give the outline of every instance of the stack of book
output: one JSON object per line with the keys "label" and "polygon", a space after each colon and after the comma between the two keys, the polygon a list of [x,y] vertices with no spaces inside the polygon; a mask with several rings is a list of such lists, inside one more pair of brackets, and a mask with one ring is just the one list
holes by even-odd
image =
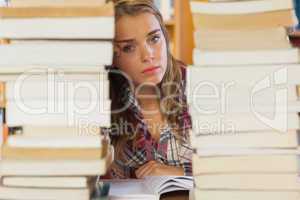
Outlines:
{"label": "stack of book", "polygon": [[101,134],[101,129],[110,126],[110,107],[108,73],[104,67],[112,64],[112,40],[114,36],[114,16],[113,5],[102,0],[84,1],[79,0],[57,1],[39,1],[11,1],[10,7],[0,8],[0,36],[1,40],[0,51],[1,56],[0,63],[0,105],[4,138],[1,150],[0,173],[1,177],[0,194],[0,199],[69,199],[85,200],[90,199],[95,182],[95,176],[105,174],[107,166],[108,143]]}
{"label": "stack of book", "polygon": [[293,2],[285,0],[245,0],[241,1],[211,2],[191,1],[191,6],[194,18],[196,46],[194,53],[194,66],[188,67],[187,78],[187,96],[193,123],[191,140],[195,153],[193,157],[193,171],[196,188],[195,193],[195,198],[200,200],[235,199],[259,199],[291,199],[295,200],[300,198],[299,161],[299,114],[300,110],[299,91],[297,87],[300,83],[300,70],[298,50],[289,44],[285,27],[293,25]]}
{"label": "stack of book", "polygon": [[296,24],[294,17],[293,0],[262,0],[214,2],[204,2],[193,0],[191,6],[194,22],[196,47],[194,51],[194,64],[205,65],[221,65],[244,64],[274,64],[293,63],[298,62],[297,49],[291,47],[289,43],[285,28]]}

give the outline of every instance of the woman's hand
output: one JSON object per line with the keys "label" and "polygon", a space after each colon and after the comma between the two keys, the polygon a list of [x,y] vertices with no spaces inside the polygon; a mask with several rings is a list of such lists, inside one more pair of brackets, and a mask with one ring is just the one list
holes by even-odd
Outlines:
{"label": "woman's hand", "polygon": [[184,175],[184,171],[183,168],[179,167],[171,166],[160,163],[156,161],[150,161],[148,162],[136,170],[135,173],[138,179],[139,178],[143,178],[146,176],[182,176]]}

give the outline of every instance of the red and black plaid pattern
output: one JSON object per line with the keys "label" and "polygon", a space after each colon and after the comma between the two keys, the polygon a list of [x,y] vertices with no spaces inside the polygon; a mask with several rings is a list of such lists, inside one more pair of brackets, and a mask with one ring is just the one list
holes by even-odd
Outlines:
{"label": "red and black plaid pattern", "polygon": [[[149,161],[154,160],[167,165],[179,167],[183,167],[186,176],[192,176],[192,165],[191,163],[192,151],[189,140],[189,131],[191,128],[191,119],[187,107],[178,117],[180,122],[181,138],[176,137],[172,131],[171,126],[168,126],[162,129],[159,141],[154,140],[148,130],[147,125],[142,116],[139,105],[137,101],[129,87],[124,86],[124,88],[119,88],[122,93],[122,103],[129,105],[128,110],[137,119],[140,130],[137,144],[133,146],[133,140],[129,140],[124,147],[124,152],[125,158],[121,160],[116,158],[113,163],[108,174],[113,178],[135,178],[135,170]],[[182,70],[183,80],[181,84],[183,91],[185,91],[185,70],[183,67]],[[186,102],[186,95],[183,93],[182,97],[180,97],[183,102]],[[115,137],[118,133],[109,132]],[[136,148],[132,147],[136,145]]]}

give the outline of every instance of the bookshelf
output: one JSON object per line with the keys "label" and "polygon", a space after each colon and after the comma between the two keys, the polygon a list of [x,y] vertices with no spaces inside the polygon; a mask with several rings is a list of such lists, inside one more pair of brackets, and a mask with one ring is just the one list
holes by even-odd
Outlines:
{"label": "bookshelf", "polygon": [[169,33],[170,37],[171,47],[172,52],[175,57],[176,58],[182,61],[187,64],[192,64],[192,52],[194,47],[193,36],[193,28],[192,17],[190,9],[189,1],[185,0],[174,0],[174,15],[172,19],[165,21],[165,24]]}

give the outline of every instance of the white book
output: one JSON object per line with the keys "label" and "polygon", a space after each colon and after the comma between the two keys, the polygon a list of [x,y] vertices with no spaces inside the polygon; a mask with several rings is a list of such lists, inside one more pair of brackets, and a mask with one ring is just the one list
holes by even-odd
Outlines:
{"label": "white book", "polygon": [[0,38],[21,39],[112,39],[114,36],[114,17],[106,17],[92,17],[52,18],[5,18],[0,20]]}
{"label": "white book", "polygon": [[298,49],[294,48],[288,48],[286,49],[278,49],[262,50],[228,51],[206,51],[202,50],[194,49],[193,53],[194,63],[196,65],[204,66],[215,65],[225,66],[232,65],[250,65],[273,64],[293,64],[299,63],[299,54]]}
{"label": "white book", "polygon": [[10,18],[5,18],[0,20],[0,37],[4,38],[17,39],[112,39],[114,35],[114,17],[76,17],[68,18],[64,18],[22,18],[18,19]]}
{"label": "white book", "polygon": [[252,155],[300,155],[300,149],[298,148],[197,148],[196,153],[198,156],[205,157],[227,156],[240,156],[245,155],[243,156]]}
{"label": "white book", "polygon": [[68,42],[62,41],[64,42],[55,41],[57,42],[46,42],[18,43],[0,46],[0,53],[2,58],[4,58],[0,60],[0,67],[3,66],[31,66],[46,65],[50,68],[52,65],[69,66],[80,66],[78,65],[86,66],[90,65],[94,66],[101,65],[110,65],[112,62],[112,57],[113,51],[111,42]]}
{"label": "white book", "polygon": [[228,114],[235,113],[263,116],[267,116],[272,118],[278,114],[283,113],[300,113],[300,101],[288,101],[284,95],[283,98],[276,99],[275,97],[265,99],[266,102],[259,102],[253,101],[249,98],[240,98],[235,100],[231,100],[228,98],[229,100],[223,102],[219,99],[214,99],[210,101],[208,98],[198,99],[198,102],[191,102],[189,109],[191,114],[195,116],[198,115],[205,115],[213,113],[217,115],[224,115]]}
{"label": "white book", "polygon": [[217,66],[211,66],[207,67],[195,65],[187,67],[186,81],[187,79],[187,88],[188,96],[194,94],[189,91],[197,91],[204,88],[205,86],[212,89],[216,88],[221,87],[223,82],[224,87],[229,84],[229,89],[233,87],[247,85],[245,86],[253,87],[263,82],[266,87],[261,90],[279,86],[293,85],[291,86],[299,85],[300,81],[299,79],[300,69],[300,64],[287,64],[281,65],[277,65],[242,65],[223,67],[219,65]]}
{"label": "white book", "polygon": [[10,6],[17,7],[33,7],[52,6],[82,6],[86,7],[91,6],[99,6],[103,5],[106,1],[107,0],[84,0],[86,1],[78,0],[54,0],[56,1],[50,0],[10,0]]}
{"label": "white book", "polygon": [[16,77],[23,73],[44,73],[48,71],[46,70],[51,70],[51,72],[60,73],[74,74],[83,73],[87,74],[105,72],[105,68],[102,66],[97,66],[93,65],[93,66],[89,65],[81,66],[62,66],[58,64],[56,65],[47,66],[45,65],[35,65],[17,66],[1,66],[0,69],[0,76],[1,80],[15,80],[11,77]]}
{"label": "white book", "polygon": [[299,117],[297,113],[280,113],[275,116],[270,115],[270,113],[267,115],[256,115],[253,113],[249,114],[231,113],[226,113],[224,116],[221,112],[220,114],[202,115],[192,115],[193,132],[196,134],[206,134],[210,133],[213,134],[217,133],[221,134],[228,133],[233,133],[255,131],[286,131],[290,129],[295,130],[299,129]]}
{"label": "white book", "polygon": [[67,188],[69,189],[53,188],[49,189],[43,188],[38,188],[30,187],[26,188],[18,187],[7,187],[1,186],[0,189],[0,199],[6,199],[6,200],[10,199],[29,200],[27,199],[34,200],[41,200],[58,199],[62,199],[83,200],[89,200],[90,198],[90,190],[86,188],[77,189],[73,189]]}
{"label": "white book", "polygon": [[285,10],[292,9],[294,8],[293,1],[294,0],[253,0],[249,1],[243,1],[221,2],[216,2],[218,3],[211,2],[207,2],[191,1],[191,8],[193,13],[214,14],[214,15],[223,14],[248,14],[253,13],[268,12],[280,10]]}
{"label": "white book", "polygon": [[243,51],[247,50],[248,51],[253,50],[251,51],[274,49],[288,49],[292,47],[292,44],[287,39],[283,39],[279,40],[279,39],[272,40],[272,38],[269,40],[264,39],[262,40],[252,40],[254,39],[247,40],[247,38],[244,39],[242,44],[242,41],[236,38],[226,38],[222,37],[218,38],[207,38],[202,41],[199,39],[204,37],[195,36],[195,40],[196,48],[202,51]]}
{"label": "white book", "polygon": [[23,73],[30,74],[44,74],[48,72],[49,70],[49,73],[57,73],[72,74],[76,74],[80,73],[89,74],[96,73],[96,74],[105,72],[105,70],[104,66],[96,65],[74,65],[64,66],[58,64],[54,65],[51,65],[51,67],[46,65],[28,65],[24,66],[18,65],[0,66],[0,76],[1,80],[13,80],[17,78],[12,79],[12,77],[16,77]]}
{"label": "white book", "polygon": [[242,190],[256,190],[277,191],[279,190],[284,191],[299,191],[300,187],[299,176],[298,178],[298,173],[274,174],[250,173],[252,174],[222,174],[202,175],[194,177],[196,188],[202,189],[229,190],[239,189]]}
{"label": "white book", "polygon": [[204,67],[192,66],[187,69],[187,85],[186,89],[188,100],[188,102],[194,102],[201,98],[209,98],[213,100],[226,100],[227,96],[234,102],[241,100],[241,97],[245,98],[248,96],[253,97],[254,101],[262,101],[259,99],[275,96],[279,92],[284,92],[288,89],[287,100],[295,100],[299,98],[296,86],[300,83],[298,76],[300,69],[299,65],[271,65],[269,66],[248,66],[242,67],[238,66],[234,67]]}
{"label": "white book", "polygon": [[108,81],[108,71],[105,70],[103,66],[95,67],[85,66],[86,70],[82,69],[85,67],[66,67],[70,69],[67,69],[59,66],[51,67],[44,66],[42,67],[24,67],[19,68],[17,67],[11,66],[9,70],[8,67],[0,67],[0,79],[5,82],[10,82],[21,81],[25,79],[34,81],[49,80],[54,79],[58,81],[63,80],[73,81],[78,80],[91,80]]}
{"label": "white book", "polygon": [[[288,38],[286,29],[283,27],[275,27],[273,28],[265,28],[250,30],[229,30],[225,29],[217,30],[206,28],[196,30],[194,34],[195,42],[196,49],[204,50],[227,51],[232,51],[241,50],[239,51],[248,50],[252,50],[275,49],[280,49],[291,48],[292,46]],[[269,37],[266,40],[266,34]]]}
{"label": "white book", "polygon": [[[77,136],[95,136],[100,134],[101,133],[101,129],[98,125],[92,124],[86,124],[88,125],[82,127],[66,126],[56,127],[58,126],[27,126],[15,127],[14,131],[10,134],[21,135],[25,137],[55,137],[60,136],[58,137],[64,136],[62,137]],[[14,127],[9,127],[12,128]]]}
{"label": "white book", "polygon": [[105,101],[109,100],[109,81],[107,80],[103,81],[99,80],[70,80],[66,79],[58,80],[54,78],[53,79],[45,77],[45,79],[37,80],[30,80],[30,77],[26,79],[20,79],[16,81],[9,81],[5,83],[6,97],[7,100],[18,100],[22,99],[29,100],[57,100],[61,101],[70,100],[93,101],[97,100],[101,101]]}
{"label": "white book", "polygon": [[2,176],[89,176],[102,175],[106,173],[106,163],[105,159],[89,160],[8,160],[4,159],[6,160],[1,160],[0,167],[0,172]]}
{"label": "white book", "polygon": [[[40,81],[44,80],[53,81],[51,80],[60,81],[86,81],[90,80],[107,81],[108,79],[108,71],[103,67],[105,66],[85,66],[85,68],[92,68],[92,71],[88,71],[88,69],[85,71],[76,71],[79,70],[83,70],[83,66],[79,67],[81,68],[75,66],[74,68],[70,66],[70,71],[64,71],[65,68],[61,66],[50,67],[44,66],[37,66],[36,69],[33,65],[31,69],[28,67],[26,71],[20,72],[11,72],[3,73],[5,72],[0,72],[0,77],[3,78],[7,76],[10,78],[6,80],[6,82],[11,81],[20,81],[24,80],[29,81]],[[14,66],[11,67],[14,68]]]}
{"label": "white book", "polygon": [[[210,81],[208,76],[206,80],[201,80],[202,77],[199,77],[198,80],[194,80],[194,77],[192,77],[188,80],[190,83],[187,88],[189,96],[188,97],[188,102],[191,103],[208,104],[206,103],[202,103],[202,101],[210,100],[211,104],[215,102],[220,101],[227,103],[233,103],[246,104],[251,105],[249,102],[263,104],[266,102],[274,103],[273,102],[276,98],[276,92],[284,90],[284,94],[283,98],[288,102],[292,103],[298,100],[297,87],[296,85],[289,85],[288,83],[284,83],[279,85],[268,85],[264,88],[258,87],[259,86],[258,82],[249,83],[249,84],[240,83],[239,80],[234,80],[226,82],[219,81],[219,82],[213,80],[216,78],[212,77]],[[258,88],[258,90],[255,89]]]}
{"label": "white book", "polygon": [[[224,14],[213,14],[197,13],[193,13],[193,20],[195,29],[202,29],[209,28],[217,30],[215,31],[224,30],[237,30],[237,29],[245,31],[249,30],[270,28],[279,27],[288,27],[297,25],[297,20],[294,9],[281,10],[269,12],[252,13],[244,14],[239,14],[231,13],[229,8],[228,11],[230,13]],[[239,41],[243,44],[249,42]],[[247,45],[244,46],[247,47]]]}
{"label": "white book", "polygon": [[299,170],[299,156],[295,155],[254,155],[232,156],[208,157],[201,157],[197,155],[193,155],[193,175],[196,176],[203,174],[216,174],[239,173],[244,173],[248,174],[253,173],[297,173]]}
{"label": "white book", "polygon": [[88,178],[86,177],[4,177],[3,176],[2,181],[3,186],[10,187],[36,187],[40,189],[43,188],[69,188],[67,189],[74,188],[87,188],[88,186]]}
{"label": "white book", "polygon": [[[199,37],[196,39],[199,40],[199,44],[201,45],[201,42],[204,42],[208,40],[214,41],[212,40],[214,39],[224,40],[228,39],[232,40],[237,39],[242,40],[246,39],[253,40],[257,40],[261,41],[263,40],[268,41],[279,40],[284,40],[288,41],[288,37],[286,27],[282,27],[278,26],[280,27],[272,27],[257,29],[242,30],[234,29],[223,29],[217,30],[208,28],[204,28],[195,30],[195,37]],[[269,40],[265,39],[267,34],[268,39]],[[242,42],[246,42],[248,41],[244,41]]]}
{"label": "white book", "polygon": [[[290,112],[297,112],[299,108],[299,95],[297,89],[297,84],[300,82],[296,75],[291,74],[300,70],[293,70],[289,68],[276,69],[268,73],[262,69],[259,73],[252,73],[253,71],[246,68],[243,73],[235,68],[222,69],[218,68],[191,67],[187,73],[187,85],[186,89],[188,102],[192,111],[197,110],[221,109],[219,107],[226,109],[226,112],[235,112],[233,111],[248,112],[254,110],[271,112],[278,108],[287,108],[286,110]],[[237,75],[227,74],[228,72],[232,73],[236,72]],[[222,79],[218,73],[223,73]],[[248,74],[243,74],[248,71]]]}
{"label": "white book", "polygon": [[10,135],[7,140],[6,144],[10,147],[25,148],[50,148],[48,149],[55,148],[99,148],[99,150],[102,146],[102,143],[103,137],[99,135],[89,136],[63,136],[59,134],[58,135],[48,136],[41,136],[43,137],[36,136],[32,136],[14,135]]}
{"label": "white book", "polygon": [[275,200],[296,200],[300,199],[300,192],[298,191],[252,191],[246,190],[248,191],[234,190],[200,190],[200,189],[194,191],[195,199],[208,200],[221,200],[219,199],[226,200],[268,200],[266,199]]}
{"label": "white book", "polygon": [[110,126],[110,115],[111,111],[110,107],[111,101],[75,101],[71,100],[67,101],[42,101],[38,100],[22,101],[8,101],[6,105],[6,122],[8,126],[32,125],[33,126],[49,126],[50,124],[54,126],[77,126],[82,127],[92,124],[99,126]]}
{"label": "white book", "polygon": [[267,131],[238,133],[236,134],[201,134],[193,133],[190,135],[191,139],[191,146],[195,148],[206,148],[210,149],[215,148],[219,149],[220,148],[296,148],[299,146],[300,134],[295,130],[293,131],[292,130],[285,132]]}
{"label": "white book", "polygon": [[191,112],[207,111],[212,109],[216,112],[230,112],[278,112],[282,111],[291,112],[298,112],[300,108],[299,99],[297,92],[297,85],[279,84],[278,86],[274,84],[272,85],[266,84],[266,87],[260,87],[259,82],[253,83],[253,85],[240,83],[236,80],[226,83],[218,82],[214,82],[214,76],[211,81],[207,80],[207,81],[199,79],[194,81],[194,78],[189,79],[190,83],[187,88],[189,94],[187,98]]}
{"label": "white book", "polygon": [[173,191],[184,190],[191,190],[193,187],[193,177],[185,176],[150,176],[143,179],[128,180],[116,181],[112,181],[111,184],[109,194],[109,199],[114,200],[138,200],[142,199],[153,200],[158,200],[161,194]]}

